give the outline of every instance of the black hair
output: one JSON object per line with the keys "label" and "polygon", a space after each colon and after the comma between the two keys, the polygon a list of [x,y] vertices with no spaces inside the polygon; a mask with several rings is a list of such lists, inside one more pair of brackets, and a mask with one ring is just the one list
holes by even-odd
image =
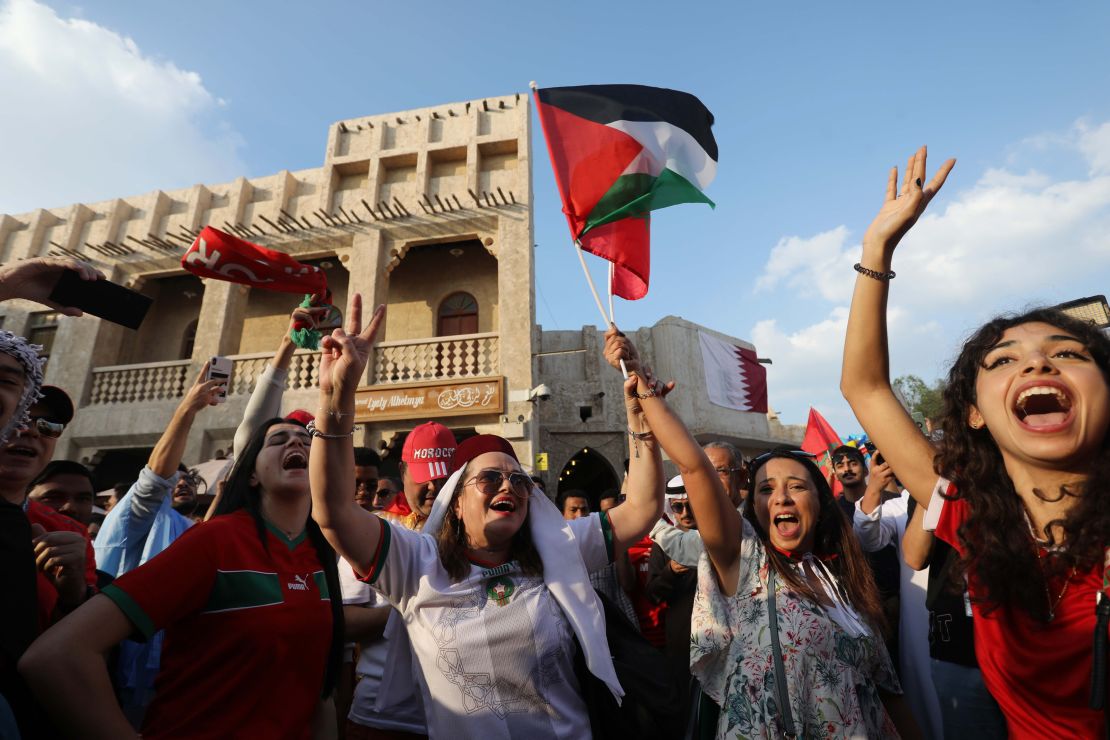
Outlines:
{"label": "black hair", "polygon": [[[945,385],[941,423],[944,433],[935,462],[936,472],[956,484],[956,497],[968,500],[968,516],[958,533],[966,553],[963,565],[975,575],[984,612],[1003,605],[1020,608],[1033,618],[1047,621],[1046,582],[1067,574],[1072,567],[1083,572],[1102,563],[1104,550],[1110,539],[1110,508],[1105,505],[1104,493],[1110,486],[1110,433],[1103,438],[1100,451],[1090,462],[1084,482],[1055,491],[1033,490],[1034,495],[1049,501],[1070,497],[1077,499],[1064,518],[1049,523],[1038,535],[1048,538],[1050,546],[1061,545],[1052,558],[1040,558],[1031,539],[1023,503],[1004,464],[998,445],[987,428],[973,429],[967,421],[971,406],[977,404],[976,382],[985,357],[1008,329],[1028,323],[1045,323],[1072,335],[1086,346],[1105,381],[1110,387],[1110,340],[1095,326],[1051,308],[1037,308],[1022,313],[999,316],[983,325],[966,341],[951,368]],[[1056,538],[1062,532],[1062,543]]]}
{"label": "black hair", "polygon": [[615,489],[607,489],[600,494],[598,498],[599,502],[603,500],[611,498],[614,499],[619,499],[620,495],[619,490]]}
{"label": "black hair", "polygon": [[27,490],[29,491],[38,485],[58,475],[77,475],[86,478],[95,492],[96,488],[91,472],[83,464],[70,460],[55,460],[48,463],[44,468],[30,483]]}
{"label": "black hair", "polygon": [[841,445],[832,451],[831,456],[833,460],[841,456],[848,456],[854,458],[862,465],[866,462],[862,452],[858,447],[850,445]]}
{"label": "black hair", "polygon": [[[250,483],[258,456],[264,445],[268,429],[279,424],[291,424],[303,427],[298,421],[279,418],[273,418],[258,426],[227,477],[223,495],[216,508],[215,515],[229,514],[242,509],[247,511],[254,521],[263,547],[268,551],[267,528],[261,512],[261,487]],[[341,669],[344,644],[344,626],[342,597],[339,579],[336,553],[324,536],[318,525],[310,516],[306,522],[306,534],[315,548],[317,557],[324,572],[328,590],[332,617],[332,636],[321,695],[324,699],[330,696],[338,680]]]}
{"label": "black hair", "polygon": [[357,445],[354,449],[354,464],[357,466],[372,466],[377,467],[381,465],[381,459],[379,455],[371,449]]}
{"label": "black hair", "polygon": [[557,505],[561,513],[564,511],[567,499],[572,498],[581,498],[585,500],[589,503],[590,497],[584,490],[576,489],[569,489],[559,493],[557,497]]}

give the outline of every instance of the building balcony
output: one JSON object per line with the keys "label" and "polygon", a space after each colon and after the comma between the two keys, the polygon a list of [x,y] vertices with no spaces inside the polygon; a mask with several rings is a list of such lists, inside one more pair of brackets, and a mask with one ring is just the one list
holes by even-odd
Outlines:
{"label": "building balcony", "polygon": [[[496,376],[500,371],[499,336],[496,332],[387,342],[377,344],[372,359],[372,384],[381,385]],[[190,369],[191,360],[174,361],[100,367],[93,369],[89,405],[102,405],[174,400],[182,398],[193,379]],[[234,365],[228,395],[248,395],[272,357],[271,352],[229,356]],[[299,350],[292,357],[286,386],[288,391],[310,390],[318,386],[319,352]]]}

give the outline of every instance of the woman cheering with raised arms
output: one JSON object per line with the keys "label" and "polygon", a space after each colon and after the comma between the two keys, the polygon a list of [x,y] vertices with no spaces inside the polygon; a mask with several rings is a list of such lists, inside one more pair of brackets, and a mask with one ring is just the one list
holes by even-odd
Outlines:
{"label": "woman cheering with raised arms", "polygon": [[899,193],[896,172],[891,172],[884,205],[865,234],[847,332],[841,386],[859,421],[920,505],[926,506],[925,527],[958,550],[966,569],[973,610],[976,652],[985,683],[1005,716],[1011,738],[1105,737],[1106,677],[1094,671],[1093,653],[1105,670],[1105,642],[1092,641],[1092,635],[1107,636],[1105,621],[1096,628],[1096,596],[1106,586],[1102,565],[1110,563],[1110,509],[1105,498],[1110,488],[1110,341],[1092,325],[1047,308],[987,321],[965,342],[947,377],[941,423],[944,434],[938,450],[930,445],[895,398],[889,382],[886,306],[895,247],[942,185],[954,162],[948,161],[926,186],[924,147],[911,157]]}
{"label": "woman cheering with raised arms", "polygon": [[[639,399],[655,439],[679,469],[708,556],[701,559],[691,625],[691,672],[721,709],[715,735],[720,738],[836,737],[883,738],[916,736],[916,728],[901,699],[901,690],[881,637],[882,616],[875,584],[848,522],[833,499],[829,485],[806,453],[775,450],[751,461],[751,491],[742,517],[728,496],[716,470],[696,440],[659,394],[651,390]],[[613,363],[636,364],[635,349],[613,329],[607,335],[607,358]]]}
{"label": "woman cheering with raised arms", "polygon": [[365,329],[361,329],[361,298],[354,296],[347,329],[324,339],[320,375],[321,405],[313,432],[310,474],[314,486],[313,515],[327,538],[363,578],[401,612],[421,670],[430,737],[531,738],[588,738],[592,723],[573,667],[577,640],[590,672],[607,685],[616,698],[622,695],[610,655],[600,604],[587,575],[611,562],[613,551],[641,538],[661,514],[663,495],[662,459],[644,422],[635,394],[648,394],[649,386],[636,374],[626,383],[630,466],[626,501],[606,513],[568,522],[523,471],[510,442],[489,434],[465,439],[456,450],[449,479],[438,495],[422,533],[395,527],[359,507],[354,499],[352,434],[355,392],[384,312],[380,306]]}

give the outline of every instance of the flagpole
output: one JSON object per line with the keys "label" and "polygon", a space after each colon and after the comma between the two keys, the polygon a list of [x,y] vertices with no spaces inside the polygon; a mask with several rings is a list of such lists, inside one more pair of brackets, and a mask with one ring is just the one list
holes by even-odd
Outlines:
{"label": "flagpole", "polygon": [[[608,285],[607,289],[608,297],[608,303],[610,323],[616,327],[615,321],[613,285],[615,266],[615,262],[609,261],[608,266]],[[629,377],[625,363],[621,358],[620,365],[625,380]]]}
{"label": "flagpole", "polygon": [[[591,276],[579,241],[575,240],[574,245],[588,285],[598,310],[603,320],[603,324],[610,325],[612,322],[610,318],[606,316],[604,308],[598,292]],[[624,376],[627,380],[628,376],[627,370],[622,359],[620,364]]]}

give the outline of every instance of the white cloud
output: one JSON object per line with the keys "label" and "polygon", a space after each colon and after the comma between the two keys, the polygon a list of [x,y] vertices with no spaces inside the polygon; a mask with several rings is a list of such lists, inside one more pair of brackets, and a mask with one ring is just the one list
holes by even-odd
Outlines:
{"label": "white cloud", "polygon": [[245,171],[238,153],[241,139],[215,116],[222,103],[206,89],[199,75],[143,53],[135,41],[89,21],[59,17],[54,10],[33,0],[8,0],[0,5],[0,87],[4,92],[4,111],[0,118],[0,169],[9,174],[0,185],[0,212],[13,212],[137,194],[156,188],[183,187],[197,182],[230,179]]}
{"label": "white cloud", "polygon": [[[928,379],[940,374],[964,334],[993,314],[1034,304],[1058,302],[1107,291],[1110,286],[1110,123],[1095,125],[1081,120],[1065,133],[1042,134],[1023,141],[1016,149],[1079,158],[1085,165],[1085,176],[1063,178],[1035,169],[1022,169],[1020,155],[1012,156],[1005,166],[987,170],[969,187],[961,191],[959,164],[935,203],[897,249],[893,266],[899,276],[892,282],[890,318],[892,374],[912,372]],[[840,354],[848,307],[855,278],[850,266],[860,258],[860,244],[844,225],[810,236],[786,236],[774,246],[755,289],[766,293],[780,284],[799,289],[814,299],[806,308],[824,318],[803,327],[782,327],[774,320],[758,321],[751,334],[761,354],[773,357],[775,365],[770,381],[771,402],[795,421],[809,405],[829,404],[834,409],[828,417],[850,422],[850,415],[838,394]],[[778,307],[768,303],[768,313],[778,313]]]}

